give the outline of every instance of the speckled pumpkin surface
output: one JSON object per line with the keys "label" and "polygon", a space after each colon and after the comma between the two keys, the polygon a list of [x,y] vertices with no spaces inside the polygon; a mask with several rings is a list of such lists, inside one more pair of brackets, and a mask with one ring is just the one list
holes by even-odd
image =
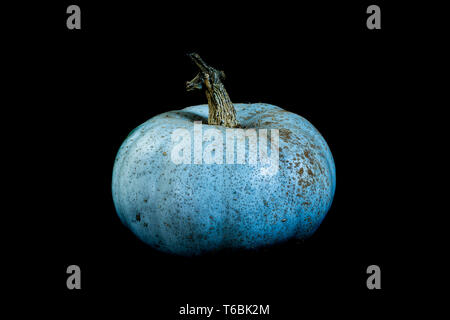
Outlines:
{"label": "speckled pumpkin surface", "polygon": [[[142,241],[159,250],[181,255],[196,255],[225,248],[254,248],[277,243],[293,238],[306,239],[316,231],[331,206],[336,186],[335,167],[331,152],[322,136],[308,121],[300,116],[273,105],[258,103],[254,104],[234,104],[238,121],[243,128],[268,129],[279,129],[279,168],[276,174],[268,175],[264,170],[264,164],[216,164],[175,164],[170,157],[173,148],[172,133],[179,128],[187,129],[193,136],[194,121],[202,121],[203,131],[211,127],[221,130],[225,136],[226,127],[207,125],[208,105],[200,105],[161,114],[152,118],[132,131],[120,148],[114,165],[112,183],[112,194],[117,213],[123,223]],[[211,142],[203,141],[203,149]]]}

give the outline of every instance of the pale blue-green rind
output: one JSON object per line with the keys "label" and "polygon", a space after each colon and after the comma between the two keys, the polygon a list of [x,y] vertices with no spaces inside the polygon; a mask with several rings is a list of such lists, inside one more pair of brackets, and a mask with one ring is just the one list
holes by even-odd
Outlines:
{"label": "pale blue-green rind", "polygon": [[[193,136],[194,121],[203,121],[203,130],[214,127],[222,131],[225,137],[225,126],[207,126],[208,105],[193,106],[180,110],[167,112],[154,117],[133,130],[121,146],[114,165],[112,183],[112,195],[117,212],[122,222],[140,239],[149,245],[163,251],[181,255],[196,255],[225,248],[253,248],[277,243],[293,238],[307,238],[316,231],[331,206],[336,186],[335,166],[330,149],[321,134],[304,118],[273,105],[258,103],[254,104],[234,104],[238,120],[243,128],[270,129],[279,129],[279,170],[275,175],[266,174],[263,164],[176,164],[171,161],[172,142],[171,137],[174,130],[185,127]],[[204,148],[211,142],[202,142]]]}

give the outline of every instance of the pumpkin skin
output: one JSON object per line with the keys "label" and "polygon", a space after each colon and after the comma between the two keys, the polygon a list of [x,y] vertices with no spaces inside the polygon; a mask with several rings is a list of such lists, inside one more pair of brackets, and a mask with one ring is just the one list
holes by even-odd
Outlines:
{"label": "pumpkin skin", "polygon": [[[273,105],[258,103],[254,104],[234,104],[238,120],[243,128],[270,129],[279,129],[279,170],[273,175],[264,174],[261,164],[218,164],[176,164],[170,159],[173,148],[172,133],[179,128],[185,128],[193,135],[194,121],[202,121],[203,131],[214,126],[225,134],[226,127],[207,125],[208,105],[200,105],[161,114],[152,118],[132,131],[119,149],[114,165],[112,181],[112,194],[117,213],[121,221],[141,240],[152,247],[162,251],[185,256],[197,255],[226,248],[241,248],[250,249],[282,242],[293,238],[304,239],[312,235],[318,228],[332,204],[336,183],[335,166],[331,152],[323,137],[308,121],[300,116]],[[203,150],[211,142],[203,141]]]}

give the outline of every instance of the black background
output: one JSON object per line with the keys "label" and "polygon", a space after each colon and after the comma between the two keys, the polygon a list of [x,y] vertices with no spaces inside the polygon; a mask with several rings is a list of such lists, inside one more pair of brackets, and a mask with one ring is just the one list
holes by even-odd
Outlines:
{"label": "black background", "polygon": [[[28,94],[17,95],[18,101],[34,100],[24,111],[39,131],[26,133],[37,142],[29,149],[37,158],[35,165],[40,173],[36,185],[40,196],[32,199],[40,211],[38,234],[31,243],[37,247],[27,258],[38,262],[44,272],[40,279],[50,302],[73,312],[102,314],[106,310],[123,311],[153,319],[184,319],[176,314],[183,305],[270,304],[271,315],[260,317],[280,319],[300,318],[307,313],[319,316],[330,311],[359,316],[378,315],[398,302],[397,297],[405,291],[409,254],[416,240],[403,238],[399,226],[409,213],[402,210],[404,199],[399,187],[407,169],[402,157],[406,133],[401,124],[416,114],[404,101],[413,70],[411,33],[419,33],[403,22],[406,8],[378,1],[382,11],[382,30],[367,30],[366,25],[368,3],[349,4],[343,2],[255,2],[190,2],[165,4],[118,2],[61,1],[57,4],[43,6],[45,18],[28,13],[34,26],[27,39],[15,38],[15,43],[23,45],[21,71],[13,81],[29,87]],[[141,242],[121,224],[115,212],[111,194],[111,176],[115,155],[128,132],[158,113],[206,102],[203,93],[186,93],[183,84],[198,72],[185,54],[197,51],[207,63],[227,73],[225,85],[233,102],[262,102],[274,104],[306,117],[322,134],[333,152],[337,173],[337,188],[332,208],[314,237],[300,243],[294,241],[257,252],[221,253],[198,258],[182,258],[159,253]],[[82,272],[82,291],[66,289],[66,267],[72,264],[80,265]],[[66,30],[66,10],[69,4],[81,5],[82,30]],[[372,264],[380,265],[382,272],[382,290],[368,290],[366,268]]]}

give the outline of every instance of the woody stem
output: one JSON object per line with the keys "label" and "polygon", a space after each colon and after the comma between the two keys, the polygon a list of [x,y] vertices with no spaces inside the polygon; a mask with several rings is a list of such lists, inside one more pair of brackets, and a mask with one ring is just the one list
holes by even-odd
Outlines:
{"label": "woody stem", "polygon": [[239,125],[236,119],[236,112],[227,92],[221,81],[225,79],[225,75],[223,71],[219,71],[208,65],[203,61],[199,55],[195,53],[192,53],[188,55],[201,71],[196,76],[196,77],[190,81],[186,82],[186,89],[189,91],[196,89],[200,89],[204,88],[208,103],[209,111],[208,120],[208,124],[213,125],[221,125],[232,128],[240,126]]}

